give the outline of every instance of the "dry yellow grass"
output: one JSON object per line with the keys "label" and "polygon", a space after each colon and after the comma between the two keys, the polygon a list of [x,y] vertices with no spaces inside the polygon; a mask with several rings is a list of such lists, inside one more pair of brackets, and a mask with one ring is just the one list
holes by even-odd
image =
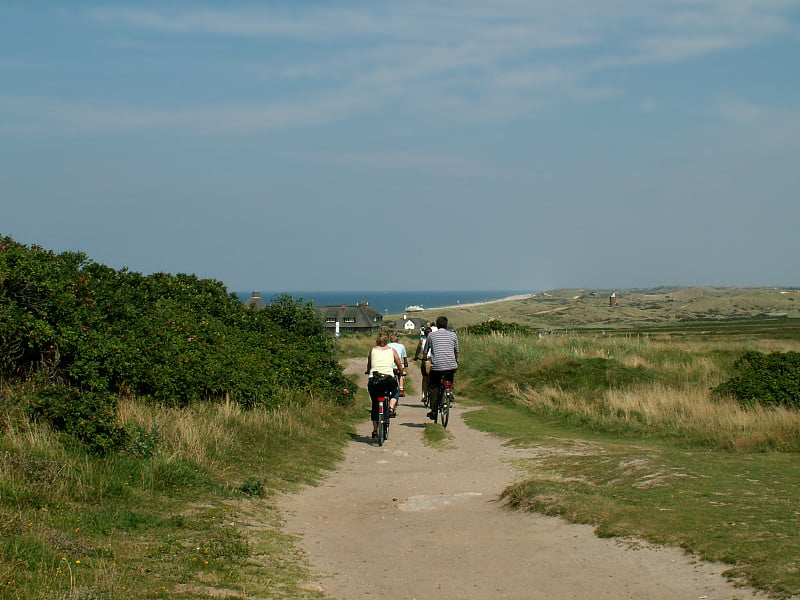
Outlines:
{"label": "dry yellow grass", "polygon": [[237,436],[231,435],[231,428],[242,427],[257,431],[269,431],[276,435],[292,437],[310,436],[320,427],[315,417],[327,411],[328,403],[321,399],[310,398],[294,399],[287,392],[286,401],[277,407],[245,409],[233,402],[227,400],[219,403],[198,403],[188,408],[175,409],[155,406],[134,398],[121,398],[118,409],[118,421],[129,430],[157,431],[159,437],[158,452],[164,460],[186,460],[201,464],[212,461],[219,455],[238,448]]}
{"label": "dry yellow grass", "polygon": [[[482,390],[498,397],[509,397],[538,413],[567,419],[603,431],[627,431],[684,440],[688,442],[744,451],[773,449],[796,450],[800,448],[800,411],[763,407],[744,409],[734,401],[712,397],[711,389],[727,377],[727,371],[722,365],[738,352],[756,348],[763,351],[798,350],[797,342],[710,343],[653,341],[638,339],[568,336],[557,337],[553,342],[544,342],[530,336],[495,335],[465,337],[465,371],[481,381]],[[560,377],[571,377],[558,369],[566,362],[587,361],[599,358],[609,362],[609,368],[619,365],[633,369],[640,369],[653,380],[601,388],[603,367],[593,367],[601,371],[575,372],[574,378],[600,377],[588,383],[582,378],[556,385],[540,378],[539,373],[561,373]]]}

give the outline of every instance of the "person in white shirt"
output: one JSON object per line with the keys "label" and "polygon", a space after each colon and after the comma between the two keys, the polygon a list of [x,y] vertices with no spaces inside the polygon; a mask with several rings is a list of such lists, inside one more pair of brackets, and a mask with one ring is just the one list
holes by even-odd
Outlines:
{"label": "person in white shirt", "polygon": [[431,355],[430,351],[422,352],[428,335],[432,332],[431,326],[426,326],[423,331],[416,349],[413,360],[421,360],[422,390],[420,399],[423,404],[427,406],[428,402],[428,388],[430,369],[430,359]]}
{"label": "person in white shirt", "polygon": [[[406,348],[400,341],[400,337],[399,333],[394,332],[390,334],[390,341],[388,346],[396,350],[403,364],[404,370],[408,368],[408,356]],[[390,405],[391,412],[394,413],[396,405],[399,401],[399,397],[405,397],[404,386],[404,377],[400,376],[398,379],[398,384],[399,386],[397,396],[394,400],[394,405]]]}

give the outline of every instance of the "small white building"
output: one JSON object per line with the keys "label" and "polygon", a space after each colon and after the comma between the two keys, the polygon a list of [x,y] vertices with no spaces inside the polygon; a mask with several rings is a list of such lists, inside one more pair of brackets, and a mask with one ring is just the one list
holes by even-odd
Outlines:
{"label": "small white building", "polygon": [[425,326],[425,321],[423,319],[415,318],[409,318],[404,314],[402,318],[397,320],[394,325],[394,330],[413,331],[419,331],[421,327]]}

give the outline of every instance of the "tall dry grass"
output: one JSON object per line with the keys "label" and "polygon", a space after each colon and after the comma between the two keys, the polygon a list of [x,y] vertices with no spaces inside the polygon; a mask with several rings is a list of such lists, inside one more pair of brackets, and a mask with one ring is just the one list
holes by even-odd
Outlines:
{"label": "tall dry grass", "polygon": [[[755,341],[746,343],[654,341],[644,338],[610,338],[571,335],[556,338],[551,343],[527,336],[494,335],[490,336],[463,336],[462,371],[475,393],[524,406],[538,414],[597,430],[666,437],[704,446],[741,451],[800,451],[800,411],[763,407],[745,409],[732,400],[712,398],[710,389],[730,376],[730,369],[737,356],[746,350],[756,349],[767,352],[797,350],[797,343]],[[539,375],[570,361],[573,365],[596,358],[607,360],[610,367],[617,365],[633,368],[644,380],[617,386],[565,381],[562,385],[542,384]]]}
{"label": "tall dry grass", "polygon": [[[160,594],[162,582],[193,581],[206,577],[222,580],[221,587],[237,587],[243,580],[259,587],[265,581],[288,581],[301,575],[286,575],[286,566],[298,562],[282,556],[268,557],[268,563],[253,567],[240,540],[246,538],[229,519],[219,519],[233,500],[260,496],[268,502],[270,496],[319,479],[341,455],[353,422],[364,414],[359,401],[348,407],[299,393],[282,394],[280,405],[244,410],[232,402],[198,403],[182,409],[158,407],[137,398],[120,398],[118,419],[132,437],[125,451],[104,456],[89,455],[75,440],[25,416],[25,390],[17,386],[0,385],[0,540],[0,596],[32,600],[39,598],[150,598]],[[217,557],[211,564],[195,562],[200,546]],[[276,594],[263,594],[258,597],[283,597]],[[144,575],[159,572],[159,579]]]}
{"label": "tall dry grass", "polygon": [[141,431],[152,434],[155,454],[168,461],[177,460],[187,461],[201,465],[213,465],[220,456],[231,456],[244,451],[263,452],[276,440],[291,439],[306,440],[324,427],[324,419],[332,411],[329,400],[305,396],[287,391],[282,403],[273,407],[246,409],[232,401],[197,403],[187,408],[174,409],[154,406],[134,398],[122,399],[119,404],[118,420],[129,431]]}
{"label": "tall dry grass", "polygon": [[366,357],[370,349],[375,343],[376,333],[350,333],[341,335],[335,342],[336,356],[343,358],[355,358]]}

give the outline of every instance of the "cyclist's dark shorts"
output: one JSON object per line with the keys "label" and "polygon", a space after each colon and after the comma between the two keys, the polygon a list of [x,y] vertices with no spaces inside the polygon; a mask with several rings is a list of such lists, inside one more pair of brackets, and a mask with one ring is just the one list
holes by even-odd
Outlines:
{"label": "cyclist's dark shorts", "polygon": [[397,380],[393,377],[388,377],[378,382],[373,381],[371,377],[368,382],[368,390],[372,401],[371,420],[378,421],[378,397],[385,397],[387,402],[386,409],[388,411],[388,402],[396,390],[398,385]]}
{"label": "cyclist's dark shorts", "polygon": [[455,370],[448,370],[446,371],[431,371],[429,379],[429,388],[436,388],[440,385],[442,381],[448,381],[452,383],[454,382]]}

